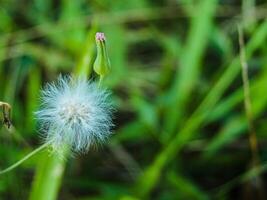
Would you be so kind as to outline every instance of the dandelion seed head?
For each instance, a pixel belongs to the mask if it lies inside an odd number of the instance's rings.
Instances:
[[[64,77],[60,76],[56,82],[49,84],[42,90],[41,97],[41,108],[36,113],[36,117],[39,122],[41,130],[41,134],[45,141],[51,143],[53,150],[58,151],[67,145],[76,153],[82,153],[88,151],[91,146],[103,143],[111,133],[112,121],[112,107],[108,100],[109,94],[106,90],[100,89],[97,84],[89,81],[83,78],[72,79],[71,77]]]

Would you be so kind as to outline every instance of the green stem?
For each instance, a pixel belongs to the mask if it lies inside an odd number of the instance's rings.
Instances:
[[[66,163],[66,159],[68,158],[69,151],[65,150],[60,157],[59,154],[53,153],[52,154],[48,151],[43,152],[40,156],[40,158],[39,162],[37,166],[37,170],[35,176],[30,195],[30,200],[53,200],[57,199],[57,195],[60,188],[61,183],[65,168]]]
[[[0,170],[0,175],[4,174],[8,172],[9,172],[17,167],[25,161],[37,153],[44,149],[48,146],[49,146],[49,143],[46,143],[42,145],[27,155],[20,160],[15,163],[9,167],[1,171]]]
[[[99,79],[98,86],[100,87],[104,78],[104,75],[99,75]]]

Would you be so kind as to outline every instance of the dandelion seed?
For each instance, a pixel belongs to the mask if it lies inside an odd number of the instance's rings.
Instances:
[[[41,99],[42,102],[40,110],[36,112],[36,117],[40,124],[41,131],[40,131],[46,142],[50,142],[54,150],[59,152],[66,145],[70,147],[74,153],[86,152],[93,145],[94,145],[104,142],[111,133],[112,121],[112,107],[108,100],[109,93],[107,91],[100,88],[94,83],[82,78],[74,79],[70,77],[64,77],[60,76],[56,83],[48,84],[42,92]]]

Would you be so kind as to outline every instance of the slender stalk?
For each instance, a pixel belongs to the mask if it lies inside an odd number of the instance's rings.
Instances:
[[[57,195],[60,187],[66,164],[66,159],[63,158],[58,156],[58,154],[52,154],[48,151],[46,151],[41,154],[39,162],[37,166],[37,169],[32,187],[32,188],[29,199],[32,200],[55,200],[57,199]],[[66,151],[62,152],[65,155],[61,155],[67,158],[69,153],[67,149]]]
[[[223,196],[224,196],[235,187],[239,184],[241,184],[253,179],[266,172],[267,168],[267,163],[262,163],[262,165],[257,166],[253,167],[247,171],[242,174],[219,186],[211,190],[211,193],[214,193],[214,197],[217,197],[214,199],[221,199],[218,197]]]
[[[104,78],[104,76],[100,75],[99,77],[98,86],[100,87]]]
[[[190,98],[193,90],[195,88],[200,72],[201,63],[203,56],[213,24],[213,19],[216,9],[217,4],[217,0],[204,0],[199,2],[198,8],[195,12],[195,16],[191,20],[191,25],[188,37],[186,43],[179,59],[179,66],[177,74],[176,72],[175,80],[169,91],[169,102],[166,108],[165,116],[165,120],[163,123],[163,128],[164,132],[161,134],[164,142],[168,142],[172,139],[175,134],[176,130],[181,126],[182,119],[184,115],[186,104]]]
[[[239,41],[240,51],[240,59],[242,71],[243,88],[244,92],[244,103],[247,121],[248,122],[249,134],[249,139],[250,147],[252,154],[252,167],[258,167],[260,164],[259,154],[259,150],[256,132],[255,129],[253,122],[253,115],[251,101],[250,94],[250,90],[248,72],[248,65],[246,59],[245,47],[244,40],[243,31],[241,26],[238,26]],[[258,194],[260,199],[265,199],[265,196],[264,191],[262,187],[263,182],[262,181],[260,175],[256,176],[255,175],[256,188],[257,186]]]
[[[27,155],[20,160],[15,163],[9,167],[5,169],[0,171],[0,175],[4,174],[8,172],[9,172],[17,167],[24,162],[30,158],[34,155],[46,148],[48,145],[49,147],[49,143],[46,143],[42,145]]]
[[[252,153],[253,159],[253,163],[258,163],[258,151],[259,153],[257,138],[255,129],[253,123],[253,115],[251,103],[250,94],[250,90],[248,74],[248,65],[246,61],[245,49],[243,35],[242,27],[238,26],[239,39],[240,51],[240,59],[242,70],[243,89],[244,91],[244,103],[246,114],[247,119],[249,128],[249,137],[250,145]]]

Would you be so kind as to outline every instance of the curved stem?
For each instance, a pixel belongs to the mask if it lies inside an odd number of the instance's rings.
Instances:
[[[98,85],[100,87],[104,78],[104,75],[100,75]]]
[[[50,152],[45,150],[41,152],[39,156],[40,156],[37,166],[35,175],[34,180],[32,184],[32,188],[30,193],[29,200],[54,200],[58,199],[57,197],[63,177],[67,159],[69,157],[69,153],[70,153],[68,148],[64,148],[62,152],[60,152],[61,155],[54,153],[51,154]]]
[[[17,167],[25,161],[34,155],[47,147],[50,143],[46,143],[42,145],[27,155],[20,160],[15,163],[9,167],[5,169],[0,171],[0,175],[4,174],[12,170]]]

